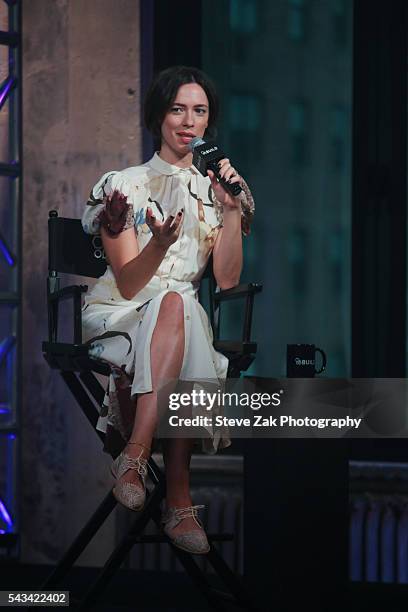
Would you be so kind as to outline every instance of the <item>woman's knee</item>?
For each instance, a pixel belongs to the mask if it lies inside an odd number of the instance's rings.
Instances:
[[[184,306],[183,299],[179,293],[171,291],[166,294],[163,298],[160,305],[159,316],[163,319],[169,319],[173,321],[182,321],[184,317]]]

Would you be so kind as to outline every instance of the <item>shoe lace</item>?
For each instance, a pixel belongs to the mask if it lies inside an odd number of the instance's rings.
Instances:
[[[160,479],[154,470],[151,462],[147,459],[141,459],[143,452],[142,450],[140,454],[135,460],[135,462],[139,460],[142,465],[141,467],[137,466],[129,465],[129,469],[136,469],[143,479],[144,480],[148,472],[147,467],[150,469],[156,481],[159,482]],[[150,453],[151,450],[152,449],[139,442],[128,441],[128,444],[135,444],[144,448]],[[134,460],[128,455],[126,456],[131,460]]]
[[[141,477],[144,481],[147,475],[147,460],[140,456],[135,458],[129,456],[125,456],[125,459],[123,464],[123,468],[135,470]]]
[[[174,508],[174,512],[175,518],[180,521],[191,516],[198,526],[202,528],[203,527],[201,522],[198,518],[198,510],[204,508],[204,505],[196,505],[183,508]]]

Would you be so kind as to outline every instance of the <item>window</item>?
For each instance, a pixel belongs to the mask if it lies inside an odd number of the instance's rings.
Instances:
[[[306,102],[299,100],[292,102],[289,106],[289,123],[290,145],[291,151],[290,155],[292,164],[296,166],[304,165],[307,161],[309,154],[308,137],[309,125]]]
[[[347,43],[347,36],[349,31],[349,27],[347,11],[347,4],[345,0],[334,0],[333,15],[333,39],[335,43],[339,46],[345,46]]]
[[[231,21],[230,11],[240,3],[206,0],[202,7],[203,19],[203,67],[215,80],[220,95],[223,114],[219,127],[221,143],[253,191],[256,210],[251,236],[244,240],[246,252],[242,282],[264,282],[263,293],[256,303],[252,336],[258,341],[258,353],[250,372],[262,376],[286,375],[285,347],[288,342],[310,342],[319,344],[328,354],[327,376],[345,376],[350,370],[350,307],[351,171],[352,29],[353,1],[347,0],[347,32],[350,43],[345,50],[333,43],[333,0],[274,0],[253,2],[257,10],[257,32],[251,36],[238,32],[239,24]],[[233,50],[240,39],[245,61],[239,61]],[[333,170],[332,156],[341,166],[341,171]]]
[[[332,231],[329,235],[329,240],[328,244],[329,252],[329,261],[331,272],[331,286],[332,288],[331,295],[340,295],[344,289],[344,260],[347,246],[343,230],[340,227]]]
[[[240,162],[243,166],[242,171],[249,167],[258,156],[262,153],[263,145],[263,141],[261,129],[261,102],[259,97],[254,94],[248,93],[232,93],[230,98],[229,111],[230,141],[229,145],[232,151],[239,152],[239,156]]]
[[[289,36],[292,40],[297,41],[301,41],[305,39],[306,29],[306,0],[288,0],[288,30]]]
[[[230,13],[229,17],[231,30],[242,34],[250,34],[256,31],[258,26],[258,4],[257,0],[230,0]]]
[[[230,110],[229,117],[231,130],[242,130],[252,132],[259,130],[261,121],[260,120],[260,103],[259,99],[256,95],[235,93],[230,97]]]
[[[345,109],[339,106],[335,106],[330,113],[330,126],[331,148],[330,156],[333,168],[340,170],[344,169],[346,161],[346,138],[349,131],[347,114]]]
[[[288,253],[288,257],[293,277],[293,291],[297,296],[306,294],[307,288],[307,277],[306,262],[308,258],[307,255],[307,235],[305,229],[300,227],[294,229],[289,236]]]

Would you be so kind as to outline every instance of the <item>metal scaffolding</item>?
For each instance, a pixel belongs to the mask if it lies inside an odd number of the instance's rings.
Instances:
[[[19,553],[19,477],[20,467],[19,454],[21,424],[20,419],[21,357],[21,318],[22,302],[21,281],[22,239],[22,212],[21,119],[21,0],[0,0],[1,25],[0,36],[0,74],[4,77],[0,85],[0,151],[7,159],[0,159],[0,341],[0,557],[16,557]]]

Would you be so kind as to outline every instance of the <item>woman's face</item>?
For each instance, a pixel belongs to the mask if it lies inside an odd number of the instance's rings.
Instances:
[[[181,86],[171,107],[165,116],[161,128],[161,133],[162,139],[160,152],[162,157],[169,157],[170,164],[174,158],[180,159],[191,152],[188,146],[193,137],[202,137],[208,125],[209,113],[209,102],[206,94],[202,87],[195,83],[189,83]]]

